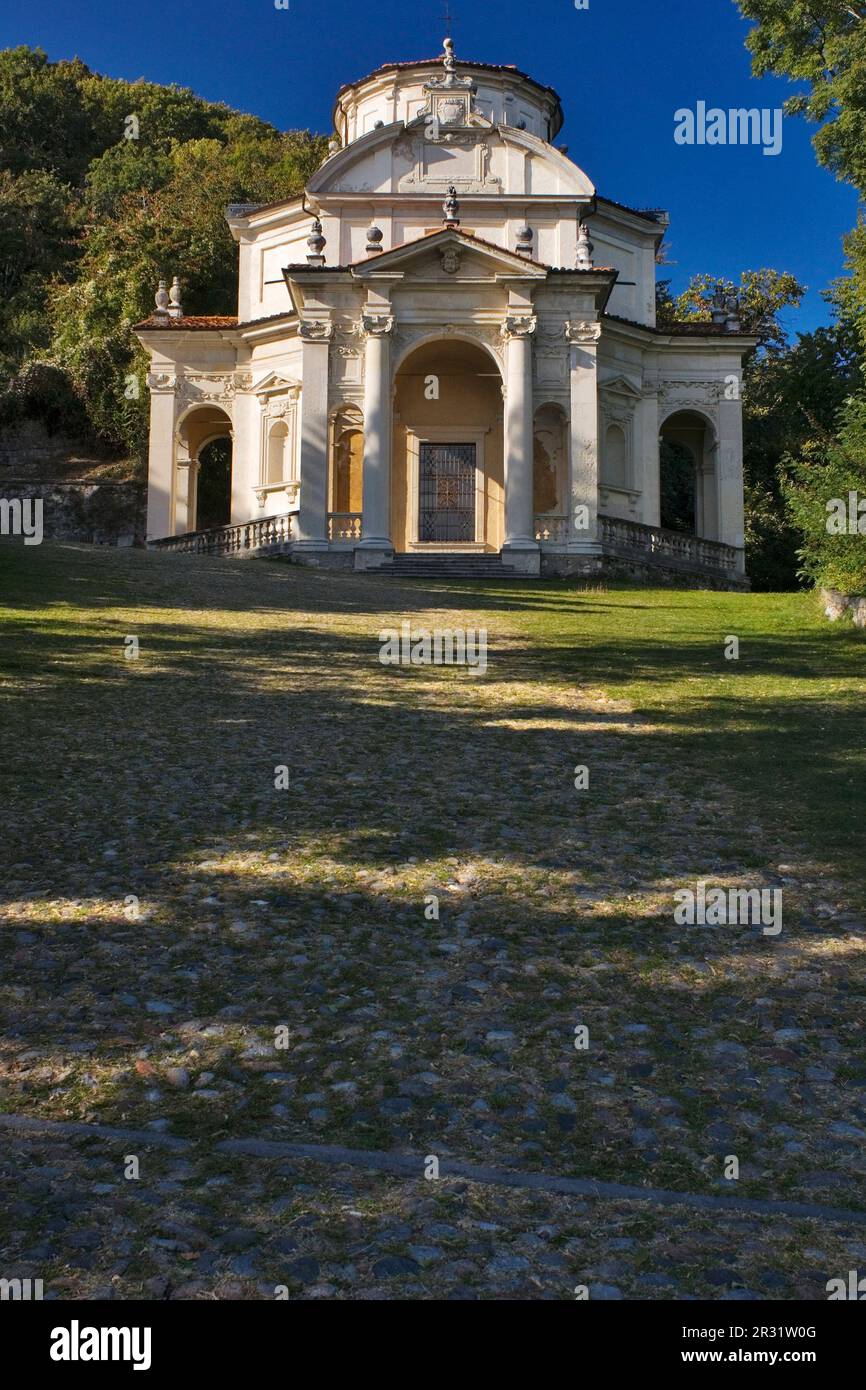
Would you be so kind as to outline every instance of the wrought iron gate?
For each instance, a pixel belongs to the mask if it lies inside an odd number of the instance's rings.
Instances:
[[[452,444],[422,443],[420,448],[419,513],[419,542],[471,542],[475,540],[475,492],[476,448],[475,444]]]

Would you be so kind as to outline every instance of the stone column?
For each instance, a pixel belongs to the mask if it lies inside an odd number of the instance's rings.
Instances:
[[[532,339],[538,320],[528,313],[507,316],[501,332],[506,341],[506,391],[504,427],[505,481],[505,538],[503,551],[506,562],[527,573],[539,573],[540,551],[534,535],[533,484],[534,436],[532,374]]]
[[[319,552],[328,550],[327,515],[328,450],[328,405],[330,341],[333,335],[333,324],[324,320],[306,320],[299,324],[299,336],[302,342],[302,373],[299,507],[295,548],[299,552]]]
[[[197,482],[199,467],[198,459],[194,460],[187,456],[177,460],[176,473],[175,531],[179,536],[196,530],[196,512]]]
[[[595,555],[600,554],[598,511],[599,456],[597,351],[602,327],[597,321],[573,321],[566,323],[566,337],[570,344],[570,387],[571,401],[570,446],[571,472],[569,519],[570,538],[569,550],[574,553]]]
[[[716,469],[718,493],[718,540],[739,550],[737,569],[745,573],[744,463],[743,450],[742,404],[739,393],[729,395],[730,387],[720,389],[718,440],[716,459]],[[739,382],[741,373],[736,374]],[[730,383],[730,376],[724,380]]]
[[[366,569],[375,568],[388,561],[393,553],[390,524],[391,500],[392,406],[391,367],[391,336],[394,326],[394,317],[384,312],[371,312],[362,314],[362,324],[366,340],[365,351],[363,494],[362,544],[356,554],[356,567]]]
[[[151,392],[147,508],[147,540],[160,539],[174,534],[175,441],[174,437],[176,376],[166,373],[150,373],[147,380]]]
[[[260,438],[261,434],[260,407],[256,396],[251,393],[252,375],[240,371],[234,379],[235,392],[229,413],[232,417],[232,453],[231,524],[242,524],[256,518],[259,511],[254,491],[260,476]]]
[[[644,389],[639,409],[640,430],[639,443],[639,472],[636,484],[641,488],[640,515],[638,519],[643,525],[660,526],[660,436],[658,391],[655,386],[648,386]]]

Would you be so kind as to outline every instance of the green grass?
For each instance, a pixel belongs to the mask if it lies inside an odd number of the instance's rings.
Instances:
[[[714,786],[733,787],[746,813],[751,799],[760,805],[761,817],[800,837],[808,855],[857,885],[862,885],[866,832],[866,636],[847,624],[828,624],[814,594],[758,594],[617,590],[585,597],[563,586],[545,587],[514,618],[532,646],[534,660],[551,679],[596,684],[611,697],[627,701],[637,715],[651,720],[693,790],[712,800]],[[725,660],[727,637],[739,637],[739,661]]]
[[[0,1107],[134,1125],[159,1117],[191,1137],[248,1134],[413,1150],[625,1181],[719,1191],[713,1122],[730,1121],[749,1193],[866,1202],[849,1140],[826,1141],[831,1124],[866,1121],[863,963],[866,640],[851,627],[825,624],[812,597],[579,588],[563,584],[409,585],[290,567],[66,547],[0,547],[0,775],[5,853]],[[701,879],[753,886],[785,884],[785,934],[777,943],[739,929],[689,931],[672,924],[673,890]],[[409,617],[417,625],[489,629],[489,674],[381,667],[377,634]],[[286,1023],[293,1046],[266,1065],[287,1075],[283,1098],[244,1052]],[[164,1084],[166,1067],[214,1072],[212,1100]],[[712,1049],[736,1041],[748,1050],[741,1064],[720,1065]],[[563,1084],[576,1103],[572,1128],[550,1101]],[[575,1023],[588,1023],[593,1046],[579,1059],[572,1044]],[[647,1126],[660,1136],[647,1158],[631,1137]],[[789,1149],[774,1128],[785,1118],[804,1150]],[[575,765],[590,766],[590,791],[573,790]],[[274,791],[274,767],[290,765],[290,791]],[[440,896],[441,921],[424,919],[424,897]],[[140,639],[140,660],[123,659],[126,635]],[[773,1033],[795,1025],[804,1036],[782,1046]],[[724,660],[727,637],[740,638],[740,661]],[[398,1116],[382,1104],[404,1095],[412,1103]],[[351,1098],[329,1088],[349,1078],[359,1087]],[[827,1064],[836,1079],[824,1084],[807,1073]],[[140,898],[141,919],[125,915],[127,896]],[[485,1118],[471,1104],[493,1096]],[[511,1031],[510,1047],[486,1035]]]

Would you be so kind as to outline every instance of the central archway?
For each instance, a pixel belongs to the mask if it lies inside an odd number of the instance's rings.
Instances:
[[[480,345],[459,338],[429,342],[414,349],[401,364],[395,376],[391,536],[397,552],[433,550],[501,550],[504,538],[504,492],[502,379],[495,359]]]

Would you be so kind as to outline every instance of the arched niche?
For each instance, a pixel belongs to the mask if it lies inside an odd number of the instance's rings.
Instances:
[[[628,437],[625,427],[617,422],[606,426],[601,463],[601,481],[604,486],[627,491],[631,484],[628,451]]]
[[[558,404],[550,403],[542,406],[536,411],[534,423],[533,474],[533,508],[535,516],[562,515],[567,511],[567,419],[565,411]]]
[[[266,465],[266,484],[273,485],[291,480],[294,475],[294,465],[291,430],[285,420],[279,420],[270,425],[267,438]]]
[[[356,406],[348,405],[336,410],[331,421],[330,460],[330,511],[334,520],[332,530],[336,530],[335,539],[345,538],[342,533],[348,530],[360,537],[360,522],[352,522],[349,518],[360,518],[363,511],[363,478],[364,434],[362,413]]]

